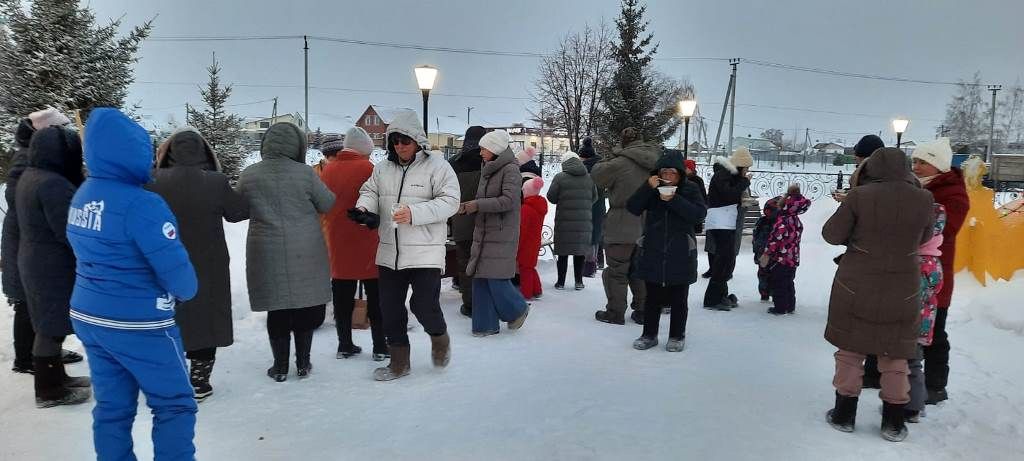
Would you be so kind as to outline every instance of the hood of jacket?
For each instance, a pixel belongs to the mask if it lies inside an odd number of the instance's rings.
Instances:
[[[649,171],[653,169],[663,152],[663,148],[659,145],[655,144],[649,144],[642,141],[638,140],[625,145],[627,146],[614,148],[612,157],[624,157],[630,159],[645,171]]]
[[[685,165],[682,156],[679,154],[673,154],[665,154],[660,157],[652,171],[654,175],[657,175],[661,169],[669,168],[676,169],[679,174],[681,179],[685,179]]]
[[[511,148],[506,148],[505,151],[501,152],[498,156],[489,162],[486,162],[483,166],[481,173],[482,177],[489,177],[508,165],[516,162],[515,154]]]
[[[585,176],[588,172],[585,166],[580,158],[576,157],[572,157],[562,162],[561,166],[563,172],[575,176]]]
[[[30,119],[26,118],[20,121],[15,133],[15,140],[17,147],[26,148],[29,146],[32,137],[35,132],[35,130]]]
[[[734,175],[738,174],[738,169],[732,162],[729,158],[721,156],[715,156],[713,163],[713,170],[717,172],[721,169],[727,170]]]
[[[476,172],[481,171],[483,162],[480,152],[480,147],[469,149],[464,149],[459,153],[452,157],[449,162],[456,173]]]
[[[876,151],[861,164],[851,177],[851,187],[876,182],[903,182],[920,187],[920,183],[913,174],[909,166],[906,155],[902,150],[895,148],[883,148]]]
[[[302,129],[294,124],[287,122],[282,122],[272,125],[264,135],[260,151],[262,159],[288,159],[301,163],[305,163],[307,146],[306,136]]]
[[[36,132],[30,142],[28,158],[28,166],[58,173],[77,186],[81,184],[84,180],[82,169],[83,158],[82,153],[82,147],[78,135],[74,132],[58,126],[51,126]]]
[[[811,202],[809,199],[800,194],[786,196],[785,202],[784,202],[778,212],[784,216],[794,216],[803,214],[809,209]]]
[[[932,191],[951,186],[956,187],[964,187],[964,178],[963,171],[959,168],[955,167],[951,167],[950,171],[935,176],[925,187],[927,189]]]
[[[120,111],[113,108],[99,108],[92,111],[85,128],[84,155],[90,177],[113,180],[134,185],[142,185],[151,181],[150,173],[153,162],[153,149],[152,142],[146,130]]]
[[[205,170],[220,171],[220,165],[210,145],[196,128],[186,126],[178,129],[166,140],[166,146],[160,146],[165,149],[159,150],[157,156],[157,168],[166,168],[174,166],[180,166],[199,167]]]
[[[398,158],[390,138],[391,133],[396,133],[404,135],[414,140],[419,146],[421,150],[429,155],[430,149],[430,143],[422,127],[417,114],[413,111],[403,111],[395,115],[388,127],[386,134],[386,138],[388,155],[388,159],[394,162],[398,163]]]

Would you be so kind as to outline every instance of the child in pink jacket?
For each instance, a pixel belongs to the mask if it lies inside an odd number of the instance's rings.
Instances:
[[[923,347],[931,345],[933,338],[938,301],[938,294],[941,290],[943,283],[943,273],[940,258],[942,254],[939,248],[944,241],[943,232],[947,218],[945,209],[940,203],[934,203],[934,208],[936,216],[932,239],[919,248],[919,252],[921,275],[921,325],[918,345],[917,358],[907,360],[910,369],[911,401],[904,408],[906,422],[917,422],[924,408],[927,394],[922,361]]]

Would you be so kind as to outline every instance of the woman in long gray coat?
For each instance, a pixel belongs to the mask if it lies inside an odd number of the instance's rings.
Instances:
[[[584,289],[583,278],[584,258],[592,252],[592,233],[593,229],[592,214],[593,205],[598,197],[598,192],[584,164],[577,154],[569,152],[563,155],[561,164],[562,170],[553,180],[547,193],[548,202],[556,205],[554,237],[554,253],[557,257],[558,279],[554,287],[559,290],[564,289],[569,257],[573,259],[575,286],[576,291]]]
[[[513,286],[510,279],[515,275],[519,235],[521,203],[521,177],[514,153],[509,147],[509,135],[501,129],[486,134],[480,141],[480,152],[484,162],[475,200],[463,204],[460,208],[466,213],[477,213],[470,258],[466,271],[473,279],[473,335],[479,338],[499,333],[499,319],[508,322],[508,328],[512,330],[520,328],[528,315],[528,306],[520,291]]]
[[[238,188],[250,205],[250,219],[247,246],[247,278],[251,309],[255,312],[267,311],[267,328],[275,363],[268,371],[268,376],[279,382],[287,380],[290,337],[294,334],[296,350],[296,365],[299,378],[306,378],[311,370],[310,353],[313,331],[323,323],[326,303],[332,299],[331,277],[326,246],[318,215],[329,212],[336,198],[305,162],[307,145],[305,133],[292,123],[277,123],[265,133],[261,147],[261,161],[247,168],[241,175]]]
[[[211,147],[198,131],[191,127],[185,127],[176,131],[158,149],[154,182],[146,187],[161,196],[167,203],[178,220],[180,237],[195,269],[199,283],[197,295],[189,301],[178,305],[175,310],[175,320],[180,330],[187,358],[191,361],[190,379],[197,400],[202,401],[213,393],[209,380],[215,360],[216,348],[233,344],[232,306],[229,264],[230,259],[224,235],[223,222],[239,222],[248,218],[249,210],[248,201],[229,185],[228,178],[220,172],[220,166]]]

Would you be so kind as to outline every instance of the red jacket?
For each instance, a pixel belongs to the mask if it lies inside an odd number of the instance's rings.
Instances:
[[[944,276],[943,286],[938,295],[938,308],[945,309],[950,306],[952,293],[954,286],[953,266],[955,258],[956,238],[964,222],[970,206],[962,171],[953,167],[950,171],[937,176],[925,186],[933,195],[936,202],[944,206],[947,214],[947,220],[943,233],[944,240],[940,248],[942,254],[940,258]]]
[[[342,150],[334,159],[326,163],[321,172],[321,178],[325,184],[337,197],[332,209],[323,216],[323,225],[331,266],[332,279],[345,280],[365,280],[378,278],[378,271],[375,261],[379,240],[378,232],[351,221],[347,216],[347,210],[354,208],[359,195],[359,189],[372,174],[373,165],[367,157],[349,150]]]
[[[548,202],[544,197],[538,196],[525,197],[521,210],[520,229],[520,236],[517,255],[517,267],[537,267],[542,236],[542,228],[548,208]]]

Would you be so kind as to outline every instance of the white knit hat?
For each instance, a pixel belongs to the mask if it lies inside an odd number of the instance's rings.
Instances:
[[[912,158],[921,160],[937,168],[939,171],[944,173],[950,171],[953,153],[950,145],[949,138],[943,137],[935,140],[923,143],[917,146],[912,155]]]
[[[343,148],[353,150],[363,155],[368,156],[372,153],[374,146],[373,141],[364,129],[360,127],[351,127],[345,134]]]
[[[503,130],[495,130],[485,134],[479,141],[479,146],[482,148],[487,150],[496,155],[499,155],[508,148],[510,140],[509,134]]]
[[[66,116],[53,107],[48,107],[47,109],[41,110],[30,114],[29,117],[35,130],[40,130],[54,125],[63,126],[71,123],[71,120]]]
[[[562,163],[563,163],[571,159],[580,159],[580,157],[576,153],[571,151],[567,151],[562,155],[561,159]]]

